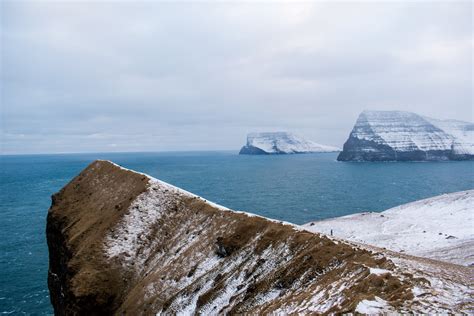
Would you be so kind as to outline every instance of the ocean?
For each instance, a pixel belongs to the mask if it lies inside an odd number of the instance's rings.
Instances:
[[[397,205],[436,195],[474,188],[474,162],[433,162],[359,163],[337,162],[335,153],[273,156],[240,156],[235,152],[171,152],[167,153],[112,153],[45,155],[0,156],[0,313],[5,314],[51,315],[53,311],[49,301],[47,285],[48,254],[45,236],[46,217],[51,195],[56,192],[95,159],[108,159],[125,167],[146,173],[197,194],[209,200],[233,209],[247,211],[272,218],[300,224],[313,220],[329,218],[364,211],[381,211]]]

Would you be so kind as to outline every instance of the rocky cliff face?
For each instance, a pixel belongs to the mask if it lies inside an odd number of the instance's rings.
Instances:
[[[465,122],[450,120],[443,121],[420,116],[414,113],[395,111],[364,111],[360,115],[348,139],[344,145],[343,150],[337,158],[341,161],[413,161],[436,160],[457,160],[474,159],[474,124]]]
[[[268,132],[264,133],[248,133],[246,145],[240,150],[239,154],[254,155],[281,154],[310,153],[323,152],[335,152],[340,150],[339,148],[318,144],[287,132]]]
[[[414,271],[423,270],[418,263],[410,270],[391,260],[382,252],[306,231],[300,227],[226,209],[187,192],[145,175],[127,170],[107,161],[95,161],[53,197],[52,205],[48,213],[47,236],[50,253],[50,265],[48,280],[52,302],[57,315],[85,314],[90,315],[127,314],[136,315],[164,313],[168,314],[279,313],[332,313],[356,311],[366,312],[413,311],[463,311],[469,307],[458,298],[467,295],[459,289],[459,295],[438,293],[434,296],[418,294],[434,289],[429,280],[413,275]],[[443,286],[452,283],[462,289],[462,281],[443,278]]]

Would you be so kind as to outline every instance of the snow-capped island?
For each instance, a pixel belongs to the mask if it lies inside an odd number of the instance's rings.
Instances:
[[[365,111],[360,114],[350,135],[337,159],[341,161],[426,161],[449,160],[474,160],[474,123],[455,120],[440,120],[422,116],[411,112],[395,111]]]
[[[258,155],[281,154],[311,153],[324,152],[339,152],[340,148],[319,144],[288,132],[264,132],[262,133],[251,133],[247,135],[247,144],[241,148],[239,154],[244,155]]]

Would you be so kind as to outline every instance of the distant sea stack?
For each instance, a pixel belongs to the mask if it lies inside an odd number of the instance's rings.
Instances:
[[[335,147],[323,145],[305,139],[296,135],[286,132],[266,132],[262,133],[251,133],[247,135],[247,144],[241,148],[239,154],[244,155],[258,155],[281,154],[314,153],[321,152],[337,152],[341,150]]]
[[[341,161],[429,161],[452,160],[474,160],[474,123],[452,120],[439,120],[421,116],[415,113],[398,111],[365,111],[360,114],[350,135],[337,159]]]
[[[49,250],[48,286],[55,315],[163,315],[284,314],[336,314],[357,312],[367,314],[404,313],[467,313],[470,308],[469,303],[463,303],[468,297],[468,268],[402,257],[391,259],[392,253],[385,253],[383,249],[366,249],[361,246],[305,230],[298,226],[271,220],[247,213],[231,211],[181,189],[143,174],[126,169],[107,161],[95,161],[55,195],[48,213],[46,234]]]

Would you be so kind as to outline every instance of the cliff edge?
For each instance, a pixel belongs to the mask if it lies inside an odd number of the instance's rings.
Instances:
[[[242,314],[281,313],[398,312],[462,312],[472,309],[468,299],[471,272],[468,268],[444,263],[442,272],[433,276],[422,274],[433,270],[429,266],[440,267],[436,261],[425,262],[411,258],[399,259],[388,255],[381,250],[368,249],[352,243],[309,232],[297,226],[270,220],[250,214],[232,211],[207,201],[190,193],[145,175],[122,168],[108,161],[95,161],[53,196],[47,220],[47,236],[50,258],[48,281],[51,299],[56,315],[84,314],[91,315],[129,314],[136,315],[166,313]]]

